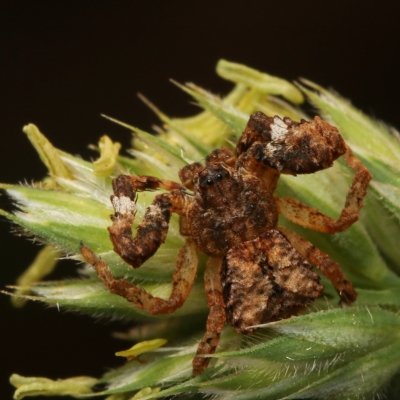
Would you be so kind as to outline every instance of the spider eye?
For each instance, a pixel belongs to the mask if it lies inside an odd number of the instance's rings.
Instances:
[[[217,179],[220,180],[223,178],[222,174],[218,173],[220,174],[217,174]]]
[[[206,181],[208,185],[209,185],[213,184],[213,180],[209,178],[206,180]]]

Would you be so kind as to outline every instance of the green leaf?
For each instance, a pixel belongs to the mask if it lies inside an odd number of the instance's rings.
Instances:
[[[184,166],[187,162],[183,154],[182,155],[182,150],[169,144],[169,143],[155,135],[152,135],[144,131],[125,123],[109,117],[107,116],[103,116],[108,119],[134,132],[151,150],[153,152],[157,153],[158,157],[159,155],[164,162],[164,163],[175,171],[177,171]]]
[[[100,280],[96,278],[77,280],[65,280],[57,282],[48,282],[40,284],[32,284],[29,289],[33,292],[34,296],[22,295],[21,298],[39,301],[58,308],[64,308],[72,311],[76,311],[93,316],[111,319],[124,319],[128,321],[134,321],[153,318],[170,318],[170,315],[152,316],[147,312],[139,309],[122,297],[111,294],[104,286]],[[181,308],[174,313],[174,317],[202,314],[206,313],[207,309],[203,286],[200,282],[194,285],[188,300]],[[168,298],[171,290],[171,284],[149,283],[140,282],[140,286],[157,296],[164,298]]]
[[[329,91],[316,84],[304,79],[300,81],[317,91],[313,92],[302,85],[298,87],[305,93],[315,106],[319,108],[325,118],[331,121],[337,126],[344,137],[354,149],[358,155],[368,154],[377,157],[382,160],[389,160],[398,164],[400,161],[399,141],[387,127],[383,123],[379,123],[371,119],[351,105],[349,101],[347,101],[335,93]]]
[[[248,120],[248,114],[244,113],[237,108],[208,92],[193,84],[188,84],[186,87],[175,82],[175,84],[198,101],[200,105],[209,111],[232,130],[235,136],[240,136]],[[221,132],[225,137],[227,136],[225,132]]]
[[[51,176],[56,177],[71,178],[70,172],[66,166],[63,163],[57,151],[43,134],[39,130],[34,124],[30,124],[23,127],[24,132],[38,153],[41,159],[48,169]]]
[[[80,240],[86,240],[96,251],[102,249],[111,249],[106,229],[109,224],[109,215],[112,211],[94,200],[59,191],[50,192],[46,190],[21,186],[3,185],[7,193],[16,201],[23,212],[17,212],[10,219],[29,231],[42,238],[48,242],[61,248],[66,252],[78,253]]]
[[[304,101],[304,97],[300,90],[299,90],[292,84],[283,79],[266,74],[243,65],[231,62],[222,59],[217,63],[216,73],[225,79],[256,89],[256,90],[265,94],[281,95],[294,104],[300,104]]]
[[[148,398],[157,398],[182,392],[198,390],[203,393],[218,393],[218,399],[249,399],[318,398],[362,395],[366,396],[375,393],[382,383],[390,380],[400,366],[399,317],[392,313],[378,308],[348,308],[314,313],[266,325],[267,330],[257,335],[255,340],[246,340],[239,350],[216,353],[213,357],[224,361],[225,369],[214,368],[200,377],[182,383],[152,395]],[[222,340],[231,340],[229,335]]]
[[[91,386],[97,382],[95,378],[83,376],[60,380],[56,380],[56,381],[45,378],[35,378],[25,377],[15,374],[13,374],[10,379],[10,383],[17,388],[13,398],[16,400],[20,400],[26,397],[37,396],[52,396],[56,395],[69,396],[76,398],[79,398],[83,395],[92,393]]]
[[[193,137],[192,133],[180,125],[177,119],[171,119],[146,98],[142,95],[138,96],[157,116],[168,128],[168,132],[160,132],[160,134],[165,141],[176,146],[183,148],[186,155],[185,159],[190,158],[192,162],[205,158],[211,150],[195,137]]]
[[[30,285],[42,280],[54,270],[58,260],[62,254],[56,250],[53,246],[47,245],[40,251],[34,261],[22,275],[17,279],[16,283],[19,287],[14,293],[14,295],[11,300],[15,307],[21,307],[26,303],[20,296],[30,293]]]

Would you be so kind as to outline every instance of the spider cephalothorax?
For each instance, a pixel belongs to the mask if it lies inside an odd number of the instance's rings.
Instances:
[[[110,292],[117,294],[152,314],[172,313],[185,303],[197,273],[197,252],[201,251],[209,257],[204,277],[209,312],[205,334],[199,345],[193,364],[193,375],[198,375],[207,368],[210,358],[205,356],[214,354],[226,319],[238,332],[249,333],[255,330],[254,326],[296,315],[321,294],[323,287],[319,282],[319,276],[311,270],[313,265],[332,281],[343,303],[350,304],[356,300],[357,293],[337,263],[302,237],[277,225],[279,211],[294,223],[320,232],[333,233],[345,230],[356,221],[371,176],[363,164],[353,155],[336,128],[317,117],[312,121],[293,122],[290,118],[268,117],[259,111],[251,116],[237,146],[236,156],[227,148],[216,149],[207,157],[205,165],[193,163],[180,170],[179,175],[182,184],[154,177],[121,175],[113,180],[114,194],[111,199],[115,211],[109,231],[116,252],[134,268],[138,268],[155,253],[166,237],[171,213],[180,215],[180,232],[187,240],[179,253],[173,278],[172,290],[169,300],[155,297],[140,287],[121,279],[114,279],[108,266],[85,245],[81,248],[84,259],[93,265]],[[329,167],[342,154],[355,175],[340,216],[335,220],[292,198],[279,198],[273,195],[281,173],[295,175],[315,172]],[[163,188],[170,192],[156,195],[138,228],[136,236],[132,238],[132,226],[135,216],[137,191]]]

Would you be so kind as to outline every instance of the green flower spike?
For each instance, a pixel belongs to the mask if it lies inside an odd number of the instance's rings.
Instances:
[[[304,80],[295,85],[244,66],[222,60],[217,64],[217,74],[235,83],[231,92],[222,99],[192,84],[178,85],[204,109],[199,115],[184,119],[170,118],[143,97],[163,123],[156,136],[115,120],[135,133],[131,157],[119,155],[119,145],[104,136],[99,143],[100,159],[92,163],[55,149],[33,124],[23,128],[49,170],[49,179],[31,186],[1,185],[20,210],[12,214],[0,210],[1,214],[30,234],[38,237],[48,246],[14,294],[19,299],[34,299],[47,304],[88,314],[141,322],[140,326],[121,336],[134,342],[132,349],[117,353],[129,359],[125,365],[98,378],[78,377],[60,381],[12,375],[11,382],[16,388],[15,399],[31,396],[68,395],[77,398],[105,396],[107,400],[152,399],[175,395],[180,398],[255,399],[295,399],[306,398],[359,399],[370,398],[381,391],[400,370],[400,250],[397,242],[400,235],[400,152],[399,133],[365,116],[337,94]],[[83,278],[49,283],[34,282],[45,276],[53,260],[63,254],[80,261],[79,242],[83,241],[110,266],[114,277],[134,281],[156,296],[168,297],[171,290],[171,279],[178,252],[184,242],[179,233],[178,221],[173,217],[165,245],[138,270],[129,267],[113,252],[107,229],[110,224],[109,216],[113,211],[109,200],[112,178],[121,173],[153,176],[178,181],[178,170],[187,164],[201,159],[221,145],[234,147],[246,124],[250,113],[260,110],[269,115],[287,116],[295,120],[310,119],[299,106],[306,99],[318,109],[318,113],[336,126],[373,175],[360,221],[344,232],[333,235],[321,234],[297,227],[282,218],[281,223],[296,231],[338,262],[360,294],[354,307],[342,308],[337,305],[338,298],[330,282],[323,280],[325,292],[303,315],[268,324],[252,335],[243,335],[226,326],[220,345],[207,370],[196,378],[191,378],[191,363],[198,342],[204,331],[207,308],[203,282],[204,260],[200,258],[199,275],[185,305],[171,316],[152,317],[121,298],[109,293],[91,268],[86,266],[81,271]],[[278,196],[293,197],[333,217],[339,215],[352,174],[340,159],[332,168],[307,176],[281,176],[277,191]],[[136,222],[141,220],[156,193],[140,192],[138,199]]]

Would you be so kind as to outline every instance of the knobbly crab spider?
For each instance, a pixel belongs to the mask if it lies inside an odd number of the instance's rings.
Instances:
[[[209,313],[204,334],[193,360],[193,375],[197,376],[206,369],[217,346],[226,320],[239,332],[250,333],[255,330],[254,326],[290,317],[297,314],[321,294],[323,287],[317,274],[311,270],[313,264],[331,281],[344,304],[351,305],[356,299],[357,293],[337,263],[309,242],[295,233],[277,225],[279,213],[301,226],[331,234],[345,230],[357,220],[371,176],[366,168],[353,154],[335,127],[317,117],[312,121],[293,122],[290,118],[270,117],[256,111],[251,117],[237,145],[236,156],[225,147],[213,151],[206,159],[205,165],[194,163],[181,169],[179,175],[182,184],[154,177],[121,175],[113,180],[114,195],[110,197],[116,213],[111,216],[112,225],[108,228],[115,252],[134,268],[138,268],[155,253],[166,237],[171,214],[176,212],[180,217],[180,232],[187,240],[178,255],[169,300],[155,297],[140,287],[121,279],[114,279],[108,266],[82,243],[81,251],[85,260],[92,265],[110,292],[119,295],[152,314],[172,313],[184,303],[188,296],[196,276],[198,250],[209,256],[204,276]],[[280,174],[309,174],[329,167],[341,155],[355,174],[339,218],[335,220],[292,198],[280,198],[273,196]],[[152,189],[167,189],[167,193],[157,194],[147,210],[134,238],[131,231],[135,216],[137,192]]]

